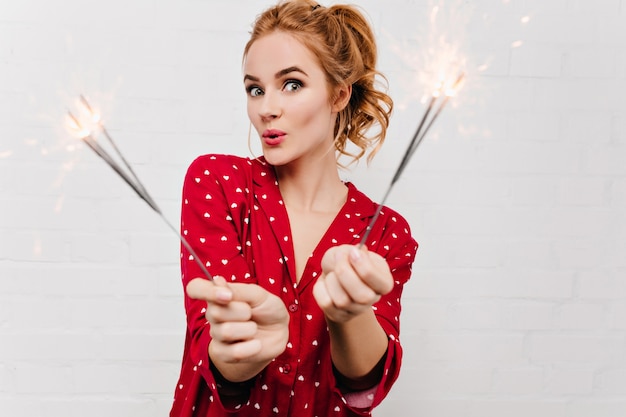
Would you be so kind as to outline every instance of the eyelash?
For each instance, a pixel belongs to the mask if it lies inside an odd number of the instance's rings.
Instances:
[[[262,93],[262,89],[259,86],[255,85],[251,85],[247,87],[246,90],[249,96],[254,97],[256,97],[261,94],[253,95],[253,91],[256,90],[260,90]]]
[[[288,85],[294,84],[297,85],[297,89],[301,89],[299,88],[303,87],[303,83],[301,81],[293,79],[291,79],[286,81],[283,88],[284,88]]]
[[[257,97],[263,93],[263,92],[262,88],[257,85],[251,85],[246,88],[247,93],[252,97]],[[301,81],[293,79],[288,79],[283,85],[283,89],[284,89],[289,85],[297,85],[296,89],[290,91],[296,91],[303,87],[303,83]],[[259,90],[261,94],[258,94],[254,95],[253,91],[257,91],[255,90]]]

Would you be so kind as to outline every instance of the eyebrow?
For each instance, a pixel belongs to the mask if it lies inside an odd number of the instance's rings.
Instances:
[[[276,73],[275,73],[274,77],[277,79],[282,77],[293,72],[298,72],[308,77],[308,74],[297,66],[292,66],[281,70]],[[244,75],[244,81],[249,80],[257,82],[261,80],[257,77],[249,74]]]

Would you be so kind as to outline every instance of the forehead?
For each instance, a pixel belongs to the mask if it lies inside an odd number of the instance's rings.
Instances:
[[[244,64],[244,73],[252,75],[262,77],[269,75],[273,76],[277,72],[283,69],[295,66],[299,67],[311,76],[318,74],[323,74],[322,69],[315,55],[300,41],[292,35],[281,31],[277,31],[260,38],[253,42],[248,51]]]

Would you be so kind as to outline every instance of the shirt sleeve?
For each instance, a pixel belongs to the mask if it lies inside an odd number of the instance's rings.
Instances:
[[[378,321],[388,337],[388,345],[382,378],[375,390],[369,390],[358,395],[352,394],[348,399],[348,404],[358,412],[370,410],[380,404],[389,392],[399,375],[403,352],[399,337],[400,331],[401,298],[404,286],[409,280],[418,245],[411,235],[410,227],[404,218],[386,207],[384,216],[385,222],[380,235],[376,236],[377,244],[374,250],[386,259],[394,279],[394,285],[392,291],[384,296],[372,306]]]
[[[212,275],[221,275],[228,281],[251,282],[250,269],[242,253],[242,249],[245,244],[246,197],[245,174],[241,166],[223,156],[207,155],[198,158],[190,166],[184,179],[181,214],[181,233],[191,246],[201,262]],[[185,293],[185,303],[190,360],[195,364],[194,370],[200,372],[212,392],[216,395],[216,378],[211,370],[208,349],[211,338],[205,315],[207,305],[206,301],[190,299]],[[183,288],[194,278],[206,278],[193,256],[183,245],[181,251],[181,268]]]

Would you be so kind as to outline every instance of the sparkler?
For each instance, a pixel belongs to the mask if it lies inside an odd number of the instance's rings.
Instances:
[[[462,72],[451,87],[445,91],[435,112],[430,120],[426,123],[431,112],[435,105],[442,95],[442,87],[437,88],[433,94],[418,126],[388,187],[372,218],[369,223],[363,236],[359,244],[359,249],[364,246],[371,232],[373,226],[377,220],[386,201],[393,187],[401,175],[419,145],[441,112],[448,102],[456,93],[460,87],[464,78],[464,74]]]
[[[85,129],[76,117],[68,110],[69,120],[73,129],[79,132],[80,138],[105,162],[127,183],[144,202],[157,213],[166,224],[176,235],[184,246],[189,252],[202,271],[209,280],[213,279],[211,274],[208,271],[186,239],[180,233],[177,228],[172,225],[164,215],[155,201],[150,195],[145,187],[117,146],[115,142],[104,126],[99,115],[90,105],[83,95],[80,95],[80,101],[84,109],[89,115],[96,128],[92,130]],[[99,130],[104,136],[109,144],[122,162],[122,166],[97,142],[94,135]]]

